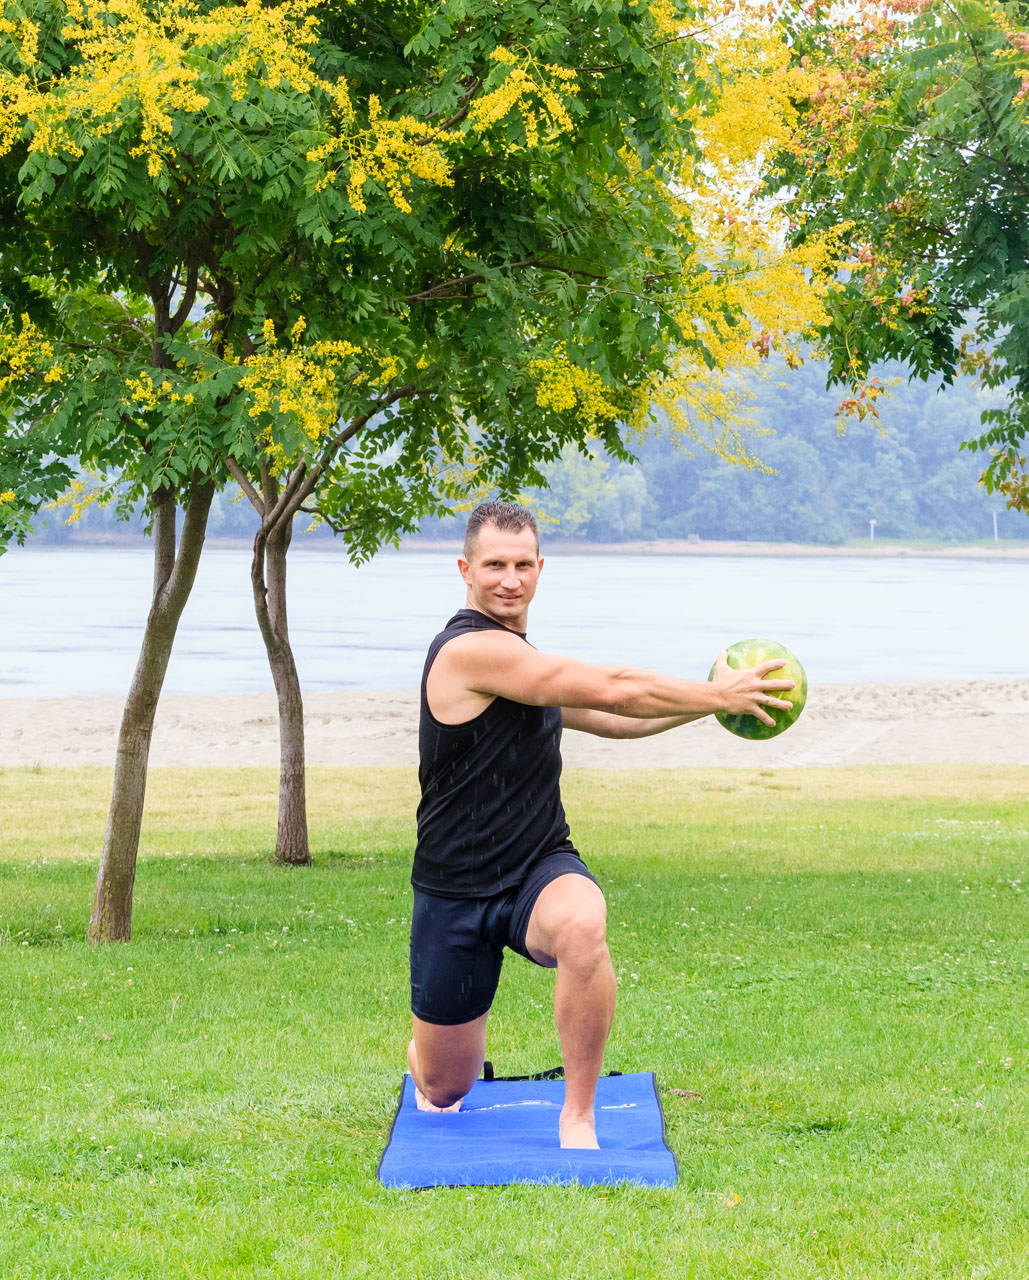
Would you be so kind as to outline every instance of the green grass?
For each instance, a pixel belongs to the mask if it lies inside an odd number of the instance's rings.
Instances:
[[[96,950],[83,942],[110,781],[108,770],[0,771],[0,1222],[0,1273],[6,1280],[109,1277],[416,1277],[421,1278],[664,1277],[1029,1277],[1029,911],[1029,770],[942,767],[736,772],[725,770],[571,774],[565,790],[576,839],[607,890],[620,1001],[607,1067],[656,1071],[681,1178],[675,1190],[514,1188],[395,1193],[374,1179],[400,1082],[407,1033],[406,936],[414,780],[409,771],[311,771],[313,868],[290,872],[270,866],[275,777],[268,771],[155,771],[150,790],[131,944]],[[504,1074],[552,1065],[559,1059],[549,1011],[552,975],[511,959],[493,1015],[489,1054]]]

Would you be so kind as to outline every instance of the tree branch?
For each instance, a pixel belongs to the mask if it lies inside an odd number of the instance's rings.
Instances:
[[[101,342],[83,343],[67,339],[62,339],[61,345],[71,350],[86,352],[91,352],[102,350],[118,356],[128,358],[136,354],[125,349]],[[144,331],[137,330],[141,337],[149,339],[149,335]]]
[[[235,458],[230,456],[226,462],[226,466],[231,475],[259,515],[263,519],[265,512],[265,505],[257,491]]]
[[[403,301],[409,303],[424,301],[444,300],[459,296],[459,290],[468,285],[482,282],[487,278],[481,273],[472,273],[467,275],[440,282],[419,293],[404,296]]]
[[[460,296],[459,291],[469,285],[483,282],[488,277],[482,273],[471,273],[431,285],[421,292],[403,296],[403,302],[408,303],[424,301],[446,300]],[[535,268],[572,276],[579,276],[595,282],[603,281],[606,277],[572,266],[567,266],[547,260],[539,255],[524,260],[507,264],[504,270],[511,271]]]
[[[302,461],[293,472],[270,511],[266,512],[264,523],[270,535],[277,529],[291,521],[304,498],[302,495],[294,504],[294,499],[304,482],[304,478],[310,474]]]
[[[344,535],[349,532],[352,526],[344,523],[314,507],[300,505],[298,511],[317,519],[327,525],[336,535]]]
[[[529,265],[572,277],[579,277],[592,282],[602,282],[608,278],[605,276],[590,272],[584,269],[551,262],[541,259],[534,259]]]
[[[1006,146],[990,107],[988,91],[980,49],[969,33],[968,42],[979,73],[979,96],[982,109],[988,123],[993,139],[999,144],[1004,168],[1023,196],[1029,198],[1029,189],[1024,180],[1020,169],[1008,156]],[[995,165],[1000,163],[992,153],[988,156]]]
[[[182,300],[174,315],[169,317],[169,330],[171,334],[176,334],[187,318],[196,300],[199,269],[198,263],[192,262],[188,268],[186,285]]]
[[[290,490],[285,491],[267,523],[281,524],[290,520],[313,493],[320,479],[341,448],[361,430],[377,413],[402,399],[414,398],[424,393],[426,389],[408,382],[376,402],[368,411],[354,419],[324,446],[318,463],[308,471],[302,483],[298,485],[291,484]],[[301,468],[293,476],[293,482],[301,475]]]
[[[154,570],[152,599],[155,603],[170,582],[176,561],[176,498],[172,490],[162,486],[151,494],[152,530],[154,553]]]
[[[431,135],[418,141],[416,145],[423,147],[430,144],[436,139],[463,121],[469,114],[473,100],[481,89],[484,83],[483,78],[475,77],[471,82],[463,97],[459,100],[460,104],[458,111],[441,124]],[[429,114],[427,119],[431,120],[438,112]]]
[[[267,454],[262,454],[259,460],[259,473],[261,490],[266,517],[271,509],[273,512],[280,493],[278,482],[272,474]]]

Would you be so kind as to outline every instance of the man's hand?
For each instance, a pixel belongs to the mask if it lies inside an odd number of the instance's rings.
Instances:
[[[782,659],[768,660],[750,668],[737,669],[728,665],[727,652],[723,650],[717,657],[712,682],[718,689],[722,704],[718,709],[731,714],[746,714],[754,716],[768,726],[775,726],[775,721],[766,708],[789,710],[793,704],[776,696],[776,693],[788,691],[795,687],[795,681],[784,679],[768,679],[769,673],[785,665]]]

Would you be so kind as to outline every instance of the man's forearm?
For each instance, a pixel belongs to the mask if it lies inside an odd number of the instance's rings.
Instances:
[[[643,719],[636,717],[611,715],[613,730],[610,736],[625,739],[635,739],[658,734],[704,718],[707,713],[695,712],[676,716]]]
[[[571,709],[563,709],[564,727],[605,738],[622,740],[637,739],[658,734],[702,718],[705,713],[699,712],[659,718],[642,718],[598,711]]]
[[[683,718],[696,719],[725,709],[723,687],[712,681],[687,681],[648,670],[625,668],[613,673],[604,711],[619,717],[644,720],[675,720],[684,724]]]

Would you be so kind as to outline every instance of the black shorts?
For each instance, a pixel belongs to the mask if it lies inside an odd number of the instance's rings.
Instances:
[[[565,850],[548,856],[533,866],[523,884],[502,894],[481,898],[443,898],[414,889],[410,952],[412,1013],[423,1021],[440,1025],[455,1025],[470,1022],[489,1011],[498,986],[505,946],[531,960],[524,943],[531,912],[541,892],[550,882],[565,874],[580,874],[596,882],[579,855]]]

